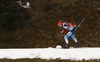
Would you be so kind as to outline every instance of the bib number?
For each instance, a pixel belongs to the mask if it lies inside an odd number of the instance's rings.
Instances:
[[[67,34],[69,37],[72,33],[73,32],[68,32]]]

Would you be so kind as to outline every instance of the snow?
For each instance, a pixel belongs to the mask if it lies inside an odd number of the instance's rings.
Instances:
[[[29,59],[36,58],[45,59],[50,60],[51,59],[55,59],[59,58],[61,60],[65,59],[76,60],[81,60],[86,59],[84,60],[96,59],[100,59],[100,48],[98,47],[96,47],[92,48],[94,47],[89,48],[91,47],[81,48],[72,48],[68,49],[54,48],[51,47],[47,48],[33,48],[27,49],[29,48],[19,49],[0,49],[0,59],[7,58],[8,59],[12,59],[27,58],[31,58]],[[60,47],[59,45],[58,47]]]
[[[27,1],[26,5],[22,6],[22,7],[26,8],[30,8],[30,3],[28,2]]]
[[[23,5],[25,2],[24,3],[20,0],[16,2],[22,7],[25,8],[30,8],[30,4],[27,0],[26,5]]]

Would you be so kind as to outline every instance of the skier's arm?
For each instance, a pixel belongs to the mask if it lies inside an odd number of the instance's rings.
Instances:
[[[65,31],[64,27],[63,30],[60,32],[62,33],[66,32]]]
[[[64,27],[63,30],[58,33],[60,34],[65,32],[65,31]]]
[[[72,25],[72,26],[76,27],[76,25],[72,23],[68,23],[68,25]]]
[[[65,31],[64,27],[63,30],[58,33],[60,36],[60,34],[65,32]]]

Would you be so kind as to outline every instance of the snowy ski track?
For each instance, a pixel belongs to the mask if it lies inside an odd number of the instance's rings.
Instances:
[[[0,49],[0,59],[6,58],[9,59],[14,59],[25,58],[29,58],[33,59],[34,58],[47,59],[47,60],[52,59],[57,59],[58,58],[62,60],[64,59],[77,60],[81,60],[86,59],[84,60],[95,59],[100,59],[100,48],[98,47],[96,47],[92,48],[94,47],[89,48],[91,47],[83,48],[78,48],[64,49],[55,48],[49,47],[51,48],[32,48],[34,49],[30,48],[18,49]]]

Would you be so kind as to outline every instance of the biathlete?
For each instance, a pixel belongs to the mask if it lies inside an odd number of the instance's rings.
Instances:
[[[63,23],[62,21],[58,21],[58,26],[63,28],[64,29],[57,34],[61,34],[65,32],[65,28],[66,29],[70,31],[64,36],[64,38],[67,45],[63,48],[69,48],[70,46],[69,47],[68,37],[70,37],[70,35],[75,42],[77,44],[73,47],[76,47],[74,48],[79,47],[79,44],[76,38],[75,37],[76,25],[72,23],[65,22]]]

